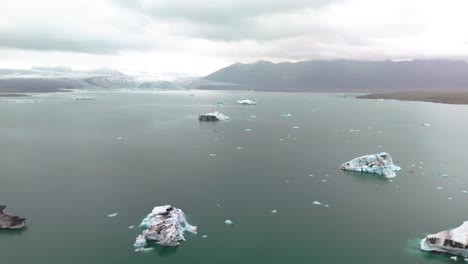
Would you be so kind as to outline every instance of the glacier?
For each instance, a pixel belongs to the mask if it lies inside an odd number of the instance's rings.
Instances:
[[[390,154],[385,152],[380,152],[382,153],[366,155],[359,157],[353,159],[340,165],[340,170],[347,170],[379,174],[383,175],[387,178],[392,178],[396,176],[395,171],[401,170],[401,168],[393,164],[392,158],[391,158]]]
[[[438,233],[429,235],[425,238],[421,240],[420,245],[420,249],[424,251],[429,251],[442,252],[465,257],[468,257],[468,221],[465,221],[462,225],[456,228],[449,230],[442,231]]]
[[[180,209],[173,207],[170,205],[156,206],[142,221],[139,228],[143,229],[142,234],[138,235],[134,244],[135,252],[139,252],[143,251],[148,242],[152,241],[163,246],[178,246],[180,240],[185,241],[184,235],[184,231],[187,231],[197,235],[197,227],[190,225],[186,219],[184,212]]]

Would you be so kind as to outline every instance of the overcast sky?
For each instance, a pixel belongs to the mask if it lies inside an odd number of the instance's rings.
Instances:
[[[258,60],[289,61],[320,59],[363,59],[368,60],[430,58],[468,59],[468,0],[250,0],[44,0],[0,0],[0,68],[28,68],[32,65],[67,65],[79,69],[109,67],[127,71],[143,71],[153,73],[187,73],[199,75],[206,74],[236,62],[250,62]]]

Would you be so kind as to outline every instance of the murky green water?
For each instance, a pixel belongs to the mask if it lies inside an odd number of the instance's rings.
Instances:
[[[338,94],[286,94],[280,93],[195,91],[193,97],[187,92],[88,92],[41,95],[36,103],[13,102],[9,99],[0,100],[0,203],[8,205],[8,211],[28,218],[27,229],[17,232],[0,231],[0,255],[3,263],[100,263],[437,263],[450,262],[448,255],[423,254],[416,248],[420,238],[427,234],[454,227],[467,220],[468,185],[467,164],[468,106],[348,99]],[[192,224],[199,227],[199,235],[186,234],[187,241],[177,248],[156,248],[152,253],[134,254],[132,245],[139,230],[128,230],[128,225],[137,225],[154,206],[169,204],[185,210]],[[388,151],[403,169],[392,182],[380,176],[340,171],[337,165],[354,157],[381,151]],[[219,110],[233,119],[229,122],[198,123],[196,114]],[[233,103],[244,96],[259,99],[259,106],[241,106]],[[73,101],[79,95],[96,97],[96,101]],[[329,208],[313,205],[314,200],[329,204]],[[234,220],[235,226],[224,225],[226,219]],[[216,107],[217,100],[225,101],[224,108]],[[292,118],[280,118],[284,113],[292,113]],[[115,219],[106,216],[115,212],[119,213]]]

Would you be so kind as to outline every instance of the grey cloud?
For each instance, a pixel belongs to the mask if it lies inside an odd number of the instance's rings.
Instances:
[[[157,21],[168,20],[174,23],[190,24],[191,31],[185,33],[189,36],[203,38],[211,40],[219,40],[232,41],[250,39],[256,39],[265,40],[281,38],[295,34],[294,29],[291,31],[276,31],[271,28],[266,28],[262,19],[279,14],[286,14],[306,10],[314,10],[345,1],[343,0],[299,0],[281,1],[261,0],[253,1],[245,0],[229,1],[221,0],[217,1],[201,0],[196,1],[166,0],[149,2],[141,0],[114,0],[114,2],[135,12],[146,15]]]
[[[27,31],[17,31],[13,32],[9,31],[0,31],[0,46],[2,47],[20,49],[42,51],[67,51],[83,53],[98,54],[115,54],[122,48],[118,42],[105,39],[92,38],[81,35],[71,34],[64,32],[57,34],[54,31],[53,35],[43,31],[41,32],[25,30]]]

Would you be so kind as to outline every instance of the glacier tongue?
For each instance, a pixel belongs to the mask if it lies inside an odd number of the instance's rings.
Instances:
[[[146,246],[148,241],[153,241],[158,244],[165,246],[178,246],[180,240],[185,240],[183,233],[186,231],[196,234],[197,232],[197,227],[189,224],[186,219],[184,212],[180,209],[168,205],[163,206],[158,206],[153,208],[152,212],[145,217],[140,224],[140,228],[144,229],[142,233],[135,239],[134,248],[141,249]]]
[[[384,175],[388,178],[392,178],[396,176],[395,171],[399,171],[401,168],[393,164],[392,158],[391,158],[390,154],[385,152],[380,152],[382,153],[361,156],[353,159],[340,165],[340,169],[345,170],[349,170],[362,172],[373,173]]]
[[[424,251],[430,251],[443,252],[461,256],[468,257],[468,221],[465,221],[462,225],[456,228],[450,230],[442,231],[438,233],[429,235],[420,242],[420,249]]]

